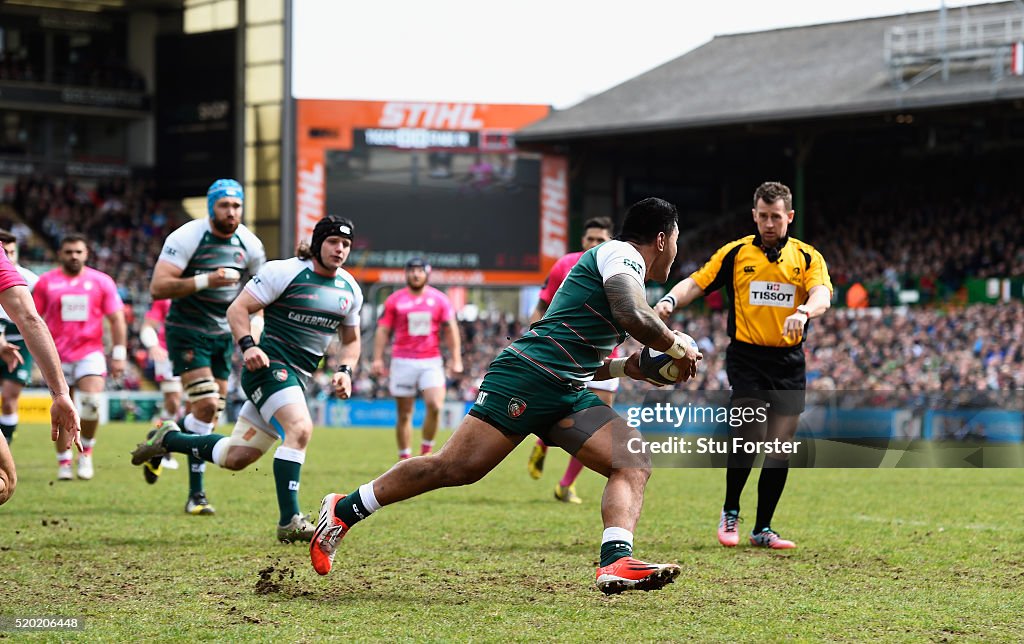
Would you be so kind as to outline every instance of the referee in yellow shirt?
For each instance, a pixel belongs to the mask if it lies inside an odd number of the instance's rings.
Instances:
[[[745,440],[790,442],[795,436],[800,413],[804,410],[805,360],[802,346],[808,321],[825,313],[830,307],[832,288],[825,260],[815,248],[786,234],[795,216],[790,188],[778,182],[765,182],[754,191],[752,214],[758,233],[727,243],[716,251],[704,266],[674,286],[654,309],[666,320],[677,306],[685,306],[704,295],[725,286],[729,297],[728,334],[731,340],[726,355],[726,370],[732,389],[732,405],[757,408],[767,403],[767,422],[746,425],[736,432]],[[777,535],[770,524],[787,479],[789,462],[786,454],[767,455],[759,478],[757,516],[750,539],[752,545],[777,549],[793,548],[796,544]],[[726,491],[717,537],[723,546],[737,546],[740,497],[756,455],[743,453],[730,455]]]

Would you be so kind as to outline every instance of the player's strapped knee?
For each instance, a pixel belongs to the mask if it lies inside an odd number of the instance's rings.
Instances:
[[[100,417],[100,413],[107,400],[106,394],[101,392],[86,392],[76,391],[74,395],[74,400],[82,421],[98,421]]]
[[[250,420],[241,415],[237,421],[227,443],[227,449],[219,450],[215,455],[217,464],[223,466],[226,461],[227,453],[232,447],[237,446],[252,448],[258,450],[262,456],[278,441],[278,436],[255,424]]]
[[[220,397],[220,390],[216,382],[213,379],[203,378],[190,383],[185,387],[185,391],[188,401],[193,404],[201,400]]]
[[[561,448],[574,457],[586,441],[605,425],[619,416],[606,405],[597,405],[574,413],[564,419],[546,432],[538,435],[547,445],[553,445]]]
[[[163,393],[179,393],[183,391],[183,388],[180,379],[166,379],[160,382],[160,391]]]

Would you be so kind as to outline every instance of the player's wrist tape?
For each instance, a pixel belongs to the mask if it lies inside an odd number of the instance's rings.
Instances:
[[[343,364],[338,366],[335,373],[345,373],[351,376],[352,374],[352,369],[349,365]]]
[[[112,347],[111,354],[111,358],[114,360],[127,360],[127,350],[125,345],[116,345]]]
[[[257,345],[252,335],[246,335],[238,340],[237,344],[243,353],[249,349],[257,346]]]
[[[147,326],[140,331],[139,337],[142,344],[146,349],[151,349],[159,343],[159,339],[156,331],[153,327]]]
[[[675,297],[670,293],[668,293],[660,299],[658,303],[667,302],[672,306],[673,310],[677,307],[677,301]]]
[[[675,336],[675,340],[673,345],[664,352],[673,358],[678,359],[685,357],[687,348],[683,341],[679,336]]]
[[[194,276],[195,290],[200,291],[205,289],[209,287],[209,274],[205,273],[201,273]]]
[[[611,360],[608,364],[609,375],[613,378],[620,378],[626,376],[625,368],[628,358],[617,358]]]

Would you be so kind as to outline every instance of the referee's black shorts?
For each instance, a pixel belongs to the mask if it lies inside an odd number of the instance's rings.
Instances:
[[[727,349],[726,358],[726,371],[732,390],[732,399],[755,399],[771,403],[770,411],[783,415],[800,415],[805,407],[806,372],[804,355],[802,346],[790,347],[763,347],[733,340]]]

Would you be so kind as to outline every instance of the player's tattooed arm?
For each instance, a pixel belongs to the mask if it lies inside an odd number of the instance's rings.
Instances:
[[[627,332],[641,344],[663,351],[673,346],[675,339],[672,332],[647,303],[644,290],[635,279],[625,274],[611,276],[603,285],[615,321]]]

